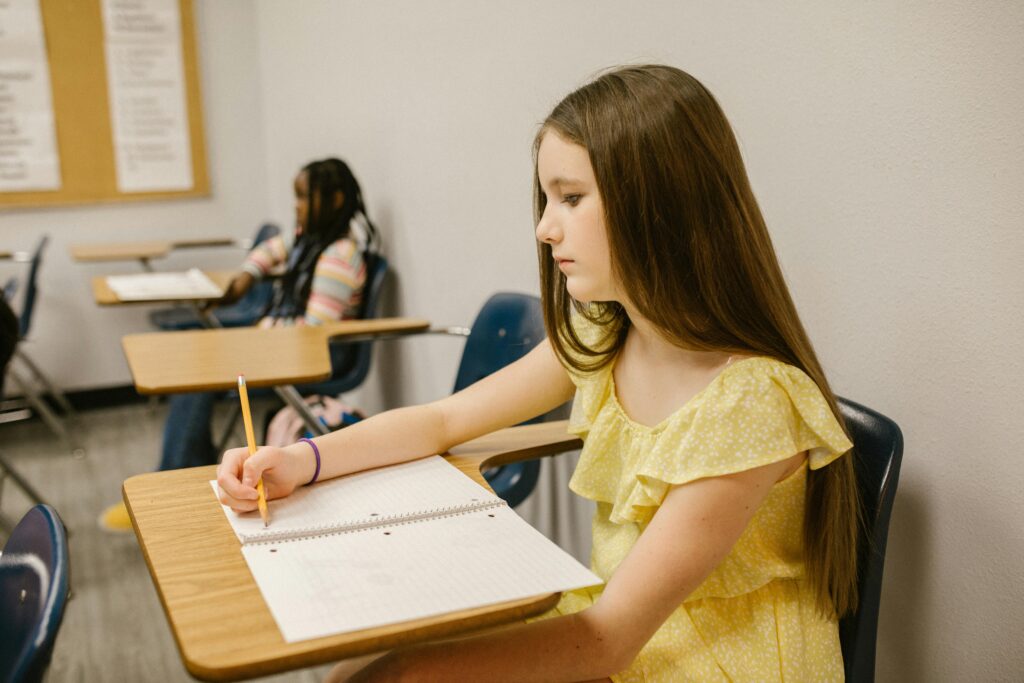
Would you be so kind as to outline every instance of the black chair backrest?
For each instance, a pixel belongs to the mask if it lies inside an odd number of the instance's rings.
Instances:
[[[364,381],[369,372],[372,358],[373,341],[349,342],[339,340],[330,342],[330,352],[332,367],[332,378],[324,383],[296,387],[303,394],[317,394],[336,395],[355,389]],[[366,271],[366,279],[363,298],[361,319],[372,319],[380,316],[380,304],[389,266],[385,256],[368,251],[365,255]]]
[[[512,293],[498,293],[488,299],[474,321],[462,355],[453,391],[458,391],[493,373],[527,354],[546,336],[540,299],[534,296]],[[499,467],[484,472],[486,479],[495,492],[514,507],[526,499],[536,485],[540,470],[540,461],[532,460]],[[539,416],[528,423],[541,422],[546,416]]]
[[[8,364],[13,355],[20,338],[20,328],[18,319],[6,300],[0,298],[0,399],[4,397],[3,388]]]
[[[26,338],[29,331],[37,293],[37,278],[41,263],[42,253],[46,246],[49,239],[48,235],[44,235],[37,244],[30,262],[29,272],[28,272],[20,315],[20,338]]]
[[[46,504],[34,506],[22,519],[9,536],[0,556],[0,666],[0,681],[34,682],[41,680],[50,660],[55,640],[63,618],[69,583],[69,559],[65,528],[55,510]]]
[[[892,420],[860,404],[839,397],[839,406],[854,443],[855,464],[865,516],[865,527],[859,550],[860,569],[858,578],[859,606],[855,613],[841,620],[839,627],[847,681],[861,683],[874,681],[877,626],[888,529],[901,466],[903,443],[902,431]]]

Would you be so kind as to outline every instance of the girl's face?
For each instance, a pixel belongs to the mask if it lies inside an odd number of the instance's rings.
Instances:
[[[613,277],[602,202],[587,150],[580,146],[566,141],[552,130],[543,135],[538,152],[537,168],[539,181],[546,200],[544,212],[536,228],[537,240],[549,244],[558,267],[566,277],[567,290],[572,297],[580,302],[603,301],[621,301],[620,290]]]
[[[294,180],[295,205],[296,219],[296,236],[300,235],[308,228],[310,208],[309,185],[309,181],[308,172],[301,170]]]

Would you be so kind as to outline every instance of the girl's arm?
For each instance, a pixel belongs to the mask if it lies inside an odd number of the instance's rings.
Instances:
[[[458,444],[550,411],[572,397],[575,388],[546,339],[526,356],[458,393],[429,404],[385,412],[346,428],[315,439],[321,455],[320,480],[444,452]],[[314,452],[308,444],[301,442],[282,449],[263,447],[249,458],[245,448],[227,450],[217,471],[221,501],[240,512],[256,509],[255,483],[261,474],[269,499],[285,496],[312,478],[315,468]]]
[[[278,264],[284,261],[287,255],[287,250],[282,237],[277,236],[259,244],[252,249],[243,263],[241,272],[233,278],[226,289],[223,297],[213,305],[221,306],[233,304],[243,297],[257,280],[262,279]]]
[[[256,281],[266,276],[276,267],[287,260],[287,248],[283,236],[277,235],[256,245],[249,253],[242,266],[243,271],[249,274]]]
[[[462,680],[513,681],[589,680],[608,677],[628,667],[651,636],[731,550],[773,484],[802,466],[803,453],[786,460],[732,475],[705,479],[673,487],[651,522],[608,583],[597,604],[577,614],[522,624],[478,637],[425,645],[392,652],[355,675],[350,681],[439,681]]]

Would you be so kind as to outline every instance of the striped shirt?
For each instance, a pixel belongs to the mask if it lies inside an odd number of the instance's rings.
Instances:
[[[313,279],[304,317],[297,319],[276,319],[266,318],[260,322],[260,327],[300,324],[316,325],[339,320],[356,318],[360,315],[364,285],[366,280],[366,266],[361,249],[355,240],[345,237],[329,245],[320,255],[315,266]],[[243,269],[257,279],[263,278],[287,262],[288,248],[281,236],[276,236],[253,248],[243,265]]]

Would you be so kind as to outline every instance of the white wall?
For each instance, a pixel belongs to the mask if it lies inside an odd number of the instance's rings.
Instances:
[[[467,323],[488,293],[498,290],[536,291],[530,203],[530,143],[537,125],[557,100],[600,68],[624,62],[664,61],[693,72],[715,92],[733,123],[797,302],[836,390],[889,414],[901,424],[908,444],[890,538],[879,642],[880,681],[1018,680],[1024,665],[1018,637],[1024,629],[1024,478],[1017,449],[1024,439],[1019,407],[1024,299],[1022,209],[1024,5],[1017,3],[699,3],[662,0],[629,6],[586,2],[369,2],[198,1],[206,126],[214,191],[210,200],[0,213],[2,247],[27,248],[44,229],[56,238],[45,269],[34,352],[66,387],[124,384],[129,378],[117,342],[121,334],[147,329],[142,311],[97,311],[87,293],[88,278],[109,269],[71,264],[68,243],[230,231],[245,236],[264,218],[291,221],[291,174],[309,159],[337,153],[352,162],[399,275],[390,310],[447,323]],[[433,398],[449,391],[460,347],[448,339],[417,339],[390,345],[378,358],[380,371],[356,400],[369,407]]]
[[[536,290],[530,211],[530,143],[537,124],[560,97],[600,68],[624,62],[661,60],[689,70],[715,91],[740,137],[753,181],[803,317],[837,390],[893,416],[904,429],[908,448],[891,533],[879,642],[880,681],[1012,680],[1024,669],[1018,638],[1024,627],[1024,510],[1019,445],[1024,438],[1019,405],[1024,300],[1022,208],[1024,92],[1021,67],[1024,6],[1013,3],[703,3],[663,1],[629,5],[583,2],[305,2],[301,5],[265,0],[259,4],[264,130],[272,213],[285,218],[291,209],[286,189],[292,173],[307,159],[332,153],[347,157],[362,182],[400,278],[395,307],[443,323],[469,321],[486,295],[498,289]],[[446,340],[403,342],[405,354],[381,356],[403,387],[390,398],[421,401],[447,392],[459,349]],[[373,404],[378,390],[371,387],[362,399]]]
[[[0,249],[31,250],[42,233],[51,237],[39,277],[40,291],[27,350],[59,385],[72,389],[131,384],[131,379],[120,346],[121,335],[152,330],[146,318],[147,306],[98,309],[91,296],[90,281],[96,275],[139,272],[136,263],[78,264],[71,259],[68,246],[79,243],[144,240],[221,235],[250,237],[267,214],[259,82],[259,58],[255,8],[250,2],[197,2],[196,6],[197,36],[211,194],[209,198],[71,207],[59,209],[5,209],[0,214]],[[203,250],[154,264],[163,269],[183,268],[192,265],[226,269],[236,267],[245,253],[237,250]],[[0,281],[27,273],[23,265],[0,261]]]

